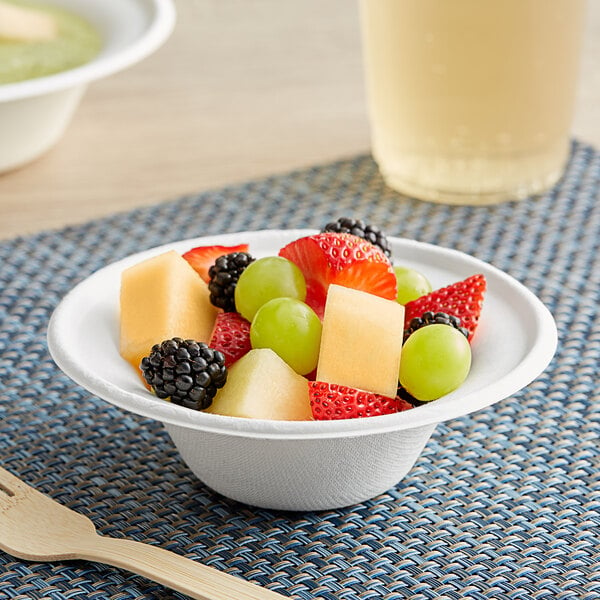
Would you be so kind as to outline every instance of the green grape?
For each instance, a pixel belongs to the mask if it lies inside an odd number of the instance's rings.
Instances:
[[[285,258],[277,256],[269,256],[257,260],[248,265],[239,278],[235,291],[235,303],[237,311],[248,321],[252,321],[259,308],[271,299],[282,297],[294,298],[304,302],[306,295],[306,285],[304,277],[299,268],[292,262]]]
[[[277,354],[293,369],[301,375],[306,375],[316,368],[319,352],[322,326],[320,320],[314,311],[302,301],[291,298],[276,298],[265,303],[257,312],[251,324],[250,335],[251,344],[253,348],[270,348]]]
[[[411,301],[429,293],[432,291],[432,286],[426,277],[418,271],[407,267],[395,266],[394,269],[397,281],[397,302],[404,305]]]
[[[424,401],[434,400],[458,388],[465,380],[469,372],[471,364],[471,348],[465,336],[455,328],[442,324],[436,324],[422,327],[409,336],[402,349],[399,373],[399,379],[402,386],[412,395],[419,400]]]

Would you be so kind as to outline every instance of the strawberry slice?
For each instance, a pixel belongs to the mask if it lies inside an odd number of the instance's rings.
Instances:
[[[378,394],[336,384],[319,381],[308,381],[309,397],[314,420],[333,420],[366,417],[391,414],[412,408],[410,404],[400,397],[392,398]]]
[[[237,313],[233,312],[224,312],[217,314],[214,328],[209,343],[210,347],[223,353],[225,357],[225,366],[229,367],[251,349],[250,334],[250,322]]]
[[[327,232],[308,236],[295,240],[281,249],[279,255],[295,263],[303,273],[306,281],[307,289],[306,303],[322,318],[329,284],[336,284],[370,293],[391,300],[396,300],[396,277],[389,259],[380,248],[363,239],[351,234]]]
[[[398,395],[395,398],[396,403],[397,407],[397,411],[395,412],[402,412],[402,411],[411,409],[415,407],[415,405],[410,403],[410,402]]]
[[[201,246],[193,248],[182,255],[200,276],[205,282],[209,282],[208,270],[214,263],[218,257],[235,252],[248,252],[248,244],[242,244],[235,246],[224,246],[220,245],[206,246]]]
[[[413,317],[421,317],[426,311],[437,312],[443,312],[460,318],[461,324],[469,333],[468,338],[470,342],[477,327],[484,299],[487,283],[484,274],[475,274],[462,281],[456,282],[446,287],[434,291],[426,295],[409,302],[405,306],[405,329]]]

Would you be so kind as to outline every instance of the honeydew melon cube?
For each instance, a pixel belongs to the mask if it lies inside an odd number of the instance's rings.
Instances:
[[[218,391],[211,405],[205,412],[235,417],[276,420],[312,420],[312,414],[308,392],[308,384],[306,379],[297,373],[271,349],[253,349],[231,366],[225,386]]]
[[[324,313],[321,342],[316,378],[317,380],[351,387],[392,397],[396,397],[404,324],[404,307],[395,301],[386,299],[361,291],[334,284],[329,286]]]
[[[137,369],[142,358],[148,354],[154,344],[176,337],[208,343],[213,329],[218,309],[211,304],[207,285],[184,258],[175,251],[171,250],[143,261],[127,269],[122,273],[120,295],[120,354]]]

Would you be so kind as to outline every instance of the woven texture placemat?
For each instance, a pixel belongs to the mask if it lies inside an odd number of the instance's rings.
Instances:
[[[60,502],[92,518],[101,534],[147,541],[296,598],[355,599],[600,599],[600,462],[599,458],[600,268],[600,153],[576,142],[563,182],[543,197],[485,208],[440,206],[401,197],[385,187],[371,158],[363,156],[184,198],[76,226],[0,243],[0,464]],[[133,252],[178,239],[222,232],[274,228],[317,227],[338,216],[360,216],[396,235],[459,249],[502,268],[527,286],[553,311],[561,337],[557,353],[546,372],[522,392],[488,409],[439,426],[412,471],[399,485],[373,500],[346,509],[317,513],[282,513],[255,509],[217,496],[191,475],[160,424],[126,413],[94,397],[62,375],[48,356],[45,337],[49,315],[67,291],[93,271]],[[181,599],[181,595],[119,570],[82,562],[40,564],[18,561],[0,551],[0,599]]]

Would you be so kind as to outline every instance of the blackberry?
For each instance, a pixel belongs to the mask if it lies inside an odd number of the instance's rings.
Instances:
[[[229,254],[223,255],[217,258],[215,262],[209,269],[208,274],[210,279],[208,285],[211,303],[215,306],[222,309],[226,312],[235,312],[236,309],[235,304],[234,294],[238,279],[243,271],[249,264],[255,260],[249,253],[243,252],[234,252]]]
[[[461,321],[459,317],[442,312],[433,313],[432,311],[426,311],[419,317],[413,317],[404,331],[404,335],[403,342],[405,342],[411,334],[422,327],[433,324],[443,324],[451,326],[455,328],[465,335],[468,339],[469,334],[468,330],[461,326]]]
[[[383,231],[375,226],[367,224],[362,219],[354,219],[343,217],[333,222],[327,223],[320,232],[349,233],[366,240],[371,243],[377,246],[384,252],[387,257],[391,257],[391,249],[386,236]]]
[[[202,410],[209,407],[218,389],[225,384],[227,377],[224,354],[211,348],[205,343],[175,337],[153,346],[149,355],[143,358],[140,366],[144,378],[154,391],[157,397],[164,399],[169,398],[173,403],[197,410]]]

